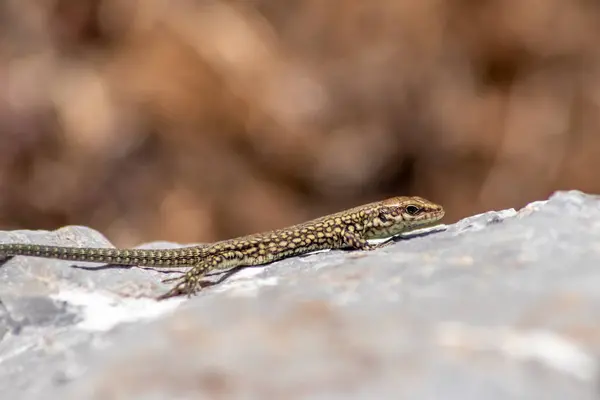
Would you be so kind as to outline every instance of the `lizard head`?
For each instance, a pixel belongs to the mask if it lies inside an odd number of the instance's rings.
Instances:
[[[394,197],[380,202],[373,208],[368,221],[365,227],[365,234],[370,239],[376,239],[389,237],[402,233],[434,225],[446,214],[443,207],[420,197]]]

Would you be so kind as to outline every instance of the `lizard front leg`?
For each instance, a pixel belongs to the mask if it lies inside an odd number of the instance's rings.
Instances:
[[[380,244],[376,245],[371,244],[359,234],[355,231],[352,231],[347,229],[342,232],[342,240],[344,244],[348,247],[352,249],[361,250],[373,250],[381,246]]]

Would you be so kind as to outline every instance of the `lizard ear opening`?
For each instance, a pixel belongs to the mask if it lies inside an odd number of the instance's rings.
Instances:
[[[382,212],[378,216],[379,220],[383,223],[386,223],[389,219],[388,220],[388,216],[387,214]]]

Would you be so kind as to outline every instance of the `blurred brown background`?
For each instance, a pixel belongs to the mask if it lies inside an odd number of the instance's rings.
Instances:
[[[119,247],[148,241],[207,242],[287,225],[394,194],[417,194],[445,205],[448,223],[473,213],[522,205],[564,188],[600,193],[600,3],[587,0],[441,0],[331,0],[327,1],[231,0],[6,0],[0,3],[0,229],[52,229],[69,224],[88,225],[102,232]]]

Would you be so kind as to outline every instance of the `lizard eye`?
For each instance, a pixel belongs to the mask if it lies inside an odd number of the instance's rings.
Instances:
[[[406,212],[410,215],[417,215],[422,210],[418,207],[413,205],[408,205],[405,209]]]

